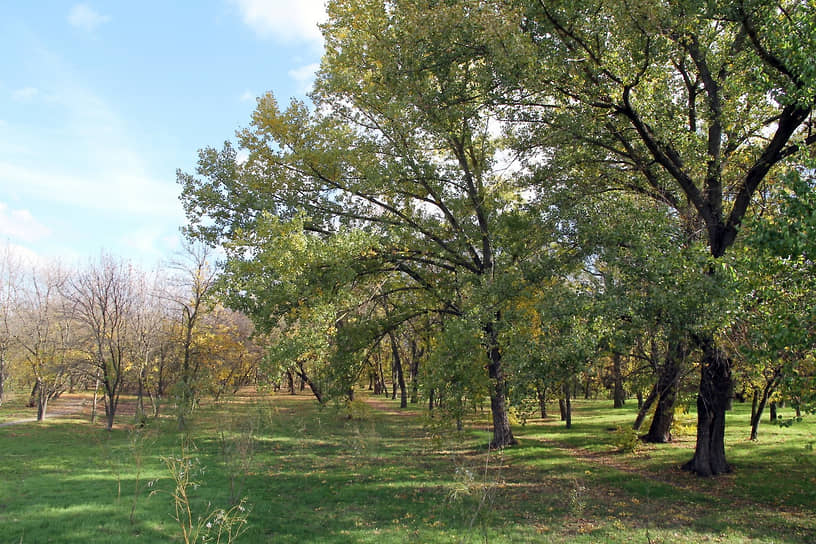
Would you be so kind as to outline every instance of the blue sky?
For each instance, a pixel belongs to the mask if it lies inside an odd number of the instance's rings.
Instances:
[[[323,45],[316,24],[324,17],[323,0],[225,0],[110,2],[35,1],[5,2],[0,19],[0,132],[0,242],[30,256],[73,262],[95,257],[103,250],[148,265],[172,257],[179,244],[178,228],[184,223],[175,176],[176,169],[193,171],[199,147],[220,145],[248,122],[257,96],[270,90],[284,103],[292,96],[302,96],[309,88]]]

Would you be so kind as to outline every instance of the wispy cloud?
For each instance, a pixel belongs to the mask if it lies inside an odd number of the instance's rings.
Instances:
[[[315,75],[320,66],[319,63],[314,63],[290,70],[289,69],[288,75],[297,82],[300,88],[300,91],[305,93],[310,91],[315,79]]]
[[[322,36],[317,24],[326,20],[325,0],[233,0],[240,12],[243,21],[255,31],[260,37],[276,39],[285,42],[310,42],[318,45],[322,44]]]
[[[91,171],[84,175],[72,175],[45,167],[40,168],[0,161],[0,185],[16,187],[43,200],[50,200],[79,209],[153,217],[183,217],[181,208],[174,183],[150,178],[149,176],[106,168]]]
[[[41,94],[38,88],[29,86],[14,90],[11,95],[13,100],[19,102],[31,102]]]
[[[257,94],[249,90],[245,90],[240,96],[239,99],[241,102],[245,102],[247,103],[252,102],[256,100]]]
[[[7,238],[28,243],[35,242],[47,237],[51,234],[51,229],[40,222],[27,210],[11,210],[7,204],[0,202],[0,238]]]
[[[75,27],[86,31],[91,32],[103,24],[109,22],[112,17],[101,14],[85,3],[81,3],[73,6],[68,14],[67,19],[70,24]]]

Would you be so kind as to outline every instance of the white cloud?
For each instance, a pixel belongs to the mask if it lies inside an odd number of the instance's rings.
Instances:
[[[131,214],[143,216],[183,218],[181,205],[178,199],[177,189],[174,183],[153,179],[144,175],[118,170],[105,169],[92,171],[85,175],[73,175],[44,168],[37,168],[0,161],[0,185],[16,187],[41,199],[55,201],[62,205],[79,209],[120,214]]]
[[[0,237],[4,237],[29,243],[37,241],[47,237],[51,234],[51,230],[46,226],[36,220],[28,210],[12,210],[4,203],[0,202]]]
[[[322,44],[322,36],[317,24],[326,20],[325,0],[231,0],[237,5],[244,23],[248,25],[261,37],[271,37],[284,42],[311,42],[317,44]]]
[[[101,14],[86,4],[82,3],[73,6],[70,11],[67,19],[70,24],[75,27],[90,32],[94,30],[111,19],[110,16]]]
[[[35,99],[40,93],[39,89],[31,86],[17,89],[12,92],[12,99],[19,102],[29,102]]]
[[[250,90],[246,90],[240,95],[239,100],[242,102],[254,102],[256,99],[257,95],[251,91]]]
[[[315,75],[320,66],[319,63],[313,63],[289,71],[288,75],[298,83],[300,87],[300,91],[305,93],[310,91],[315,78]]]

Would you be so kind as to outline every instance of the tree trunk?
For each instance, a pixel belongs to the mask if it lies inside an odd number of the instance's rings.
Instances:
[[[649,431],[643,439],[646,443],[666,443],[671,441],[671,426],[673,421],[681,363],[685,360],[688,350],[684,342],[678,341],[670,341],[664,362],[661,367],[657,385],[658,401]]]
[[[287,380],[287,384],[289,391],[290,395],[296,395],[297,393],[295,386],[295,380],[293,375],[291,371],[287,369],[286,374]]]
[[[638,389],[636,396],[637,402],[637,406],[639,410],[642,408],[644,400],[642,390]]]
[[[37,385],[36,390],[38,391],[37,400],[37,421],[43,421],[46,416],[48,396],[44,387],[40,380],[37,380]]]
[[[428,404],[429,414],[430,412],[432,418],[432,416],[434,407],[434,402],[435,390],[432,388],[430,388],[428,394]]]
[[[403,368],[399,351],[394,335],[389,332],[389,337],[392,349],[392,354],[397,382],[399,386],[400,394],[400,408],[407,408],[408,401],[406,385],[403,372]],[[396,384],[395,386],[395,393],[396,391]]]
[[[40,386],[39,380],[36,380],[30,394],[29,399],[26,406],[32,408],[36,406],[38,401],[38,393]]]
[[[658,387],[655,383],[646,399],[641,403],[640,408],[634,423],[633,424],[633,430],[638,431],[642,425],[642,424],[652,405],[658,396]]]
[[[713,337],[705,337],[698,340],[703,352],[700,385],[697,401],[698,419],[696,448],[693,458],[681,467],[700,476],[708,476],[731,472],[731,468],[726,461],[724,444],[725,414],[729,398],[732,394],[733,388],[730,359],[715,345]]]
[[[410,366],[411,388],[411,396],[410,401],[412,405],[418,403],[419,389],[418,375],[419,371],[419,359],[421,355],[415,340],[411,340],[411,362]]]
[[[546,387],[537,387],[536,390],[539,407],[541,418],[543,419],[548,417],[547,411],[546,398]]]
[[[567,429],[570,429],[572,425],[571,418],[571,398],[569,385],[565,384],[563,389],[564,391],[564,403],[565,407],[564,414],[565,425]]]
[[[613,353],[613,408],[623,408],[625,403],[625,392],[623,386],[623,378],[621,372],[621,356],[617,353]]]
[[[302,363],[298,363],[298,375],[300,379],[302,384],[308,385],[312,392],[315,397],[320,404],[323,404],[323,400],[322,393],[319,386],[312,381],[310,377],[306,374],[304,369]]]
[[[562,397],[563,398],[559,398],[559,404],[560,420],[562,421],[566,421],[567,417],[566,408],[566,404],[564,398]]]
[[[770,420],[771,422],[775,422],[778,416],[777,411],[777,403],[775,402],[771,402],[770,407]]]
[[[491,381],[490,392],[491,406],[493,425],[493,438],[490,443],[490,447],[496,449],[517,444],[510,427],[506,397],[506,384],[497,337],[492,324],[487,324],[485,330],[489,342],[488,349],[488,374]]]

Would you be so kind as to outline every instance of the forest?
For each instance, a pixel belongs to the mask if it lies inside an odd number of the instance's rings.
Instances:
[[[309,101],[261,95],[249,123],[221,146],[201,148],[195,172],[177,172],[189,243],[177,261],[150,273],[107,254],[71,271],[54,264],[32,272],[7,252],[0,261],[0,390],[24,391],[42,420],[51,400],[76,389],[100,396],[106,429],[115,431],[120,394],[135,406],[135,421],[148,426],[164,417],[180,432],[215,405],[252,387],[283,399],[284,413],[318,414],[301,428],[319,427],[313,440],[349,440],[361,456],[386,446],[373,410],[405,415],[435,436],[455,436],[471,450],[521,457],[531,441],[529,423],[553,419],[558,444],[584,448],[572,468],[580,479],[592,443],[613,428],[620,452],[649,447],[655,472],[674,479],[677,466],[695,485],[738,477],[747,451],[763,437],[805,432],[802,452],[812,452],[816,388],[816,311],[812,302],[816,282],[816,153],[813,108],[816,97],[816,4],[806,0],[618,1],[331,0],[323,30],[325,49]],[[339,438],[315,422],[341,410],[340,422],[373,422]],[[486,490],[472,506],[473,519],[484,523]],[[689,448],[663,454],[680,435],[688,435]],[[803,453],[804,479],[812,479],[813,457]],[[541,463],[562,455],[542,448]],[[770,466],[775,460],[758,455],[752,462]]]

